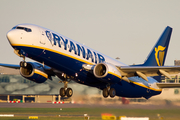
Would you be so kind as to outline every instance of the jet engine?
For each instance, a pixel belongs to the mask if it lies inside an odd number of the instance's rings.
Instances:
[[[98,78],[100,78],[104,81],[112,82],[114,83],[119,82],[120,78],[121,78],[121,74],[119,70],[114,65],[107,63],[99,63],[94,67],[93,72],[94,76]],[[115,79],[116,78],[118,79]]]
[[[45,82],[48,78],[48,76],[45,72],[43,65],[42,65],[38,63],[27,62],[27,63],[26,67],[20,67],[20,73],[23,77],[28,79],[37,83],[41,83]]]

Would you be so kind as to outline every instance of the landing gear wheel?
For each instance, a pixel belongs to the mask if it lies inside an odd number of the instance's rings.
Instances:
[[[20,67],[27,67],[27,63],[25,61],[21,61],[20,63]]]
[[[60,91],[60,95],[61,97],[65,97],[66,93],[65,88],[61,88]]]
[[[67,97],[71,97],[73,94],[73,90],[71,88],[67,88],[66,93]]]
[[[20,67],[23,67],[23,61],[20,62]]]
[[[109,94],[111,98],[115,97],[116,93],[115,89],[113,88],[111,88],[109,92]]]
[[[106,98],[107,98],[109,94],[108,89],[109,88],[104,88],[103,91],[103,97]]]

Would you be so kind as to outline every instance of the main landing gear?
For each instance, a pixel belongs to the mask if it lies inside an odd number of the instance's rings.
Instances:
[[[71,88],[67,88],[68,81],[59,81],[64,83],[64,87],[60,89],[60,91],[59,92],[61,97],[66,97],[64,96],[71,97],[73,94],[73,90]]]
[[[112,98],[115,97],[116,93],[116,92],[114,88],[106,87],[108,88],[104,88],[103,91],[103,97],[106,98],[109,96]]]

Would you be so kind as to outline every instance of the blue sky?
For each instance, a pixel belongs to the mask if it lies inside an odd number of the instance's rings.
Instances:
[[[180,48],[180,6],[179,8],[180,2],[179,0],[146,0],[148,1],[140,0],[90,0],[92,1],[84,0],[53,0],[49,1],[41,0],[18,0],[14,1],[10,0],[0,0],[0,13],[1,17],[0,28],[0,38],[1,42],[0,47],[0,63],[9,63],[18,64],[22,59],[15,55],[12,48],[8,42],[6,37],[6,33],[14,26],[21,23],[30,23],[39,25],[53,30],[83,44],[92,48],[113,58],[119,57],[121,62],[128,64],[136,64],[143,63],[145,59],[149,53],[166,26],[171,26],[173,29],[171,40],[165,64],[168,65],[173,65],[175,59],[180,59],[180,54],[179,56]]]

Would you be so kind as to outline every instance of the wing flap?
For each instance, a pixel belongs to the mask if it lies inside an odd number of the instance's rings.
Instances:
[[[163,75],[170,79],[172,79],[170,75],[168,75],[170,74],[165,71],[160,69],[159,72]]]
[[[180,66],[120,66],[122,67],[116,66],[119,70],[120,71],[122,76],[130,77],[137,76],[138,76],[144,79],[145,80],[146,80],[145,78],[149,76],[156,76],[163,75],[169,78],[171,78],[170,75],[180,73]]]

